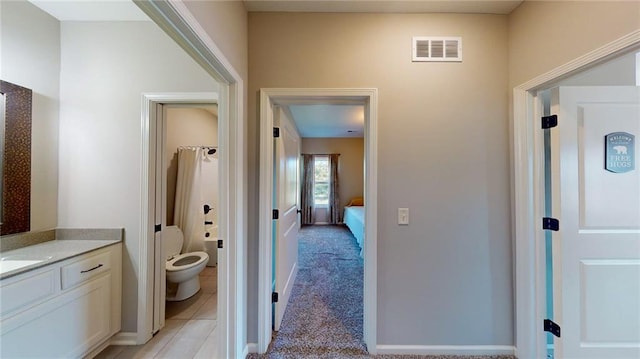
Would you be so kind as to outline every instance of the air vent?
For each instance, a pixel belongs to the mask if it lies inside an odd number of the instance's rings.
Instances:
[[[413,37],[413,62],[462,62],[462,39],[459,37]]]

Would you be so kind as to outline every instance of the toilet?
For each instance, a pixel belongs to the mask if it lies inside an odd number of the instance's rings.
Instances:
[[[199,274],[205,267],[209,259],[208,253],[200,251],[180,254],[184,239],[181,229],[176,226],[167,226],[163,232],[163,240],[164,250],[166,254],[166,270],[167,290],[166,301],[181,301],[189,298],[197,293],[200,289]]]

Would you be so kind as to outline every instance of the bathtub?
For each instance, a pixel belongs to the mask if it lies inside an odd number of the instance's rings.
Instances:
[[[205,237],[204,241],[205,249],[209,257],[206,267],[215,267],[217,264],[217,249],[218,236],[217,225],[211,229],[209,237]]]

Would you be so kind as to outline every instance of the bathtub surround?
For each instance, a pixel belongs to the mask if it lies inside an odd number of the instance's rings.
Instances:
[[[205,250],[204,239],[216,224],[217,219],[218,193],[218,168],[216,152],[214,147],[186,146],[178,148],[178,171],[177,176],[174,219],[175,225],[181,229],[184,234],[184,242],[182,248],[182,253]]]

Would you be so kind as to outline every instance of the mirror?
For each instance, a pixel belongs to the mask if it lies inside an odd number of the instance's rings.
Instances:
[[[0,165],[0,174],[2,178],[2,184],[0,188],[1,195],[0,226],[0,235],[4,235],[30,231],[31,166],[31,149],[32,91],[21,86],[0,80],[0,92],[2,96],[2,128],[0,142],[0,157],[2,161]]]

